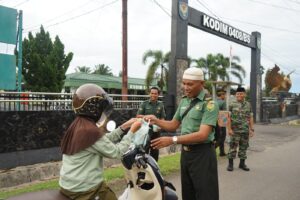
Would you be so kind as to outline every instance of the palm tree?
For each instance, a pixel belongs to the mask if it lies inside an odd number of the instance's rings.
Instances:
[[[77,72],[87,73],[87,74],[91,73],[91,69],[89,67],[83,66],[77,66],[75,70]]]
[[[97,64],[99,65],[95,65],[94,69],[93,74],[97,74],[106,75],[113,76],[113,73],[111,72],[111,68],[107,66],[104,64]]]
[[[162,51],[158,50],[149,50],[145,52],[142,59],[143,64],[146,64],[148,59],[151,58],[152,58],[152,62],[149,64],[148,69],[145,81],[146,87],[148,90],[151,83],[152,83],[155,78],[155,74],[159,74],[160,74],[160,80],[158,81],[159,87],[163,90],[164,87],[168,76],[168,72],[169,62],[170,52],[167,52],[165,55]],[[160,73],[158,73],[156,72],[160,69],[161,70]],[[159,75],[158,76],[156,75],[158,77]]]
[[[210,80],[214,80],[216,77],[215,72],[217,71],[217,67],[215,58],[216,57],[211,54],[209,54],[205,57],[207,58],[192,59],[192,63],[195,63],[195,65],[193,65],[193,67],[197,67],[202,69],[203,70],[205,79]]]
[[[239,64],[240,62],[240,58],[237,56],[233,56],[231,63],[231,74],[238,78],[241,84],[243,82],[243,78],[247,77],[246,76],[246,72],[243,66]],[[238,76],[240,75],[241,72],[242,74],[242,76]]]
[[[221,80],[230,80],[230,77],[228,76],[233,76],[237,78],[241,84],[242,82],[243,84],[243,78],[245,78],[246,74],[246,72],[244,68],[239,64],[240,62],[240,58],[237,56],[233,56],[231,62],[231,70],[230,67],[230,59],[229,57],[225,57],[221,54],[217,54],[217,62],[219,65],[217,66],[221,66],[221,70],[220,71],[219,76]]]
[[[203,69],[205,77],[208,80],[218,80],[218,78],[224,81],[226,80],[230,80],[230,75],[232,75],[239,79],[239,82],[242,83],[246,73],[244,69],[241,65],[237,64],[241,61],[240,60],[238,56],[233,56],[232,59],[231,66],[231,70],[230,67],[230,62],[229,57],[225,57],[221,54],[211,55],[213,54],[208,54],[205,58],[193,59],[192,62],[195,63],[194,67],[198,67]]]

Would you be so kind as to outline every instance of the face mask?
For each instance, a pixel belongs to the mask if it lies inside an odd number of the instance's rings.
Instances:
[[[149,140],[149,134],[148,136],[149,129],[149,125],[150,121],[148,122],[147,122],[143,120],[140,129],[135,132],[133,140],[133,144],[137,147],[140,147],[145,148]]]

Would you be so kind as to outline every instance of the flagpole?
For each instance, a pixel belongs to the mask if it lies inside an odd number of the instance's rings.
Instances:
[[[232,68],[231,70],[232,64],[232,47],[230,44],[230,50],[229,55],[230,53],[229,60],[229,75],[228,73],[229,80],[229,84],[227,84],[226,91],[226,110],[230,109],[229,108],[229,103],[228,103],[230,99],[231,83],[231,76]]]
[[[229,76],[229,81],[231,81],[230,74],[231,76],[231,67],[232,63],[231,65],[232,61],[232,47],[230,44],[230,51],[229,64],[229,73],[230,71]]]

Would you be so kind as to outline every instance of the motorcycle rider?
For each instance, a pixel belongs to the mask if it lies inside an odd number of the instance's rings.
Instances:
[[[59,182],[60,188],[60,192],[71,199],[82,200],[98,199],[105,200],[118,200],[115,194],[106,184],[103,177],[103,157],[120,159],[123,154],[127,151],[134,134],[141,126],[141,122],[134,118],[126,122],[108,134],[105,127],[108,117],[112,110],[113,101],[102,88],[94,84],[84,84],[77,89],[73,97],[73,107],[76,117],[67,130],[63,137],[61,144],[61,148],[63,156]],[[121,137],[129,127],[131,127],[127,134],[121,140]],[[100,125],[98,129],[96,123]]]

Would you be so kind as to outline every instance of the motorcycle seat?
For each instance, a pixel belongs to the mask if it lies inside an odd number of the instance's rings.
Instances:
[[[32,192],[23,194],[13,197],[6,199],[9,200],[69,200],[69,198],[68,198],[62,194],[61,194],[59,190],[42,190],[44,191]]]

